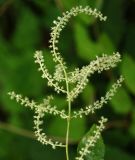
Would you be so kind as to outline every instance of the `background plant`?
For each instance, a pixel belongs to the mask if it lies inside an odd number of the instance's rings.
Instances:
[[[68,71],[66,64],[59,51],[57,45],[59,41],[60,34],[63,29],[71,17],[77,16],[79,14],[84,13],[87,15],[94,16],[100,19],[100,21],[105,21],[106,17],[103,16],[101,12],[97,11],[97,9],[92,10],[89,6],[84,7],[80,6],[76,6],[78,7],[74,7],[69,11],[64,12],[62,17],[58,17],[57,20],[53,21],[54,25],[51,29],[52,30],[51,34],[50,45],[53,61],[56,62],[54,75],[50,74],[45,64],[43,55],[41,51],[36,51],[35,56],[34,54],[35,61],[39,66],[38,70],[42,72],[42,78],[46,78],[48,82],[48,86],[53,87],[57,93],[62,93],[66,94],[67,110],[68,110],[66,115],[65,110],[58,110],[56,105],[52,107],[50,100],[54,98],[52,96],[48,96],[48,98],[44,99],[42,104],[38,104],[32,100],[30,101],[27,97],[23,98],[21,95],[17,94],[13,91],[8,93],[12,99],[14,99],[22,105],[29,107],[33,110],[35,110],[34,123],[35,134],[37,138],[42,144],[51,145],[54,150],[57,147],[65,147],[66,155],[66,159],[69,160],[69,135],[71,131],[70,128],[71,118],[82,118],[82,116],[87,115],[91,113],[94,113],[96,109],[102,108],[103,104],[106,104],[108,100],[111,100],[114,95],[117,91],[118,87],[120,87],[123,80],[122,75],[116,83],[112,85],[112,88],[108,91],[104,97],[101,97],[101,99],[96,101],[91,105],[84,107],[77,111],[74,111],[72,116],[72,103],[84,89],[88,82],[88,78],[95,72],[101,73],[103,71],[115,67],[117,63],[121,60],[119,53],[114,53],[110,56],[103,54],[102,57],[97,57],[97,59],[90,62],[89,65],[84,66],[80,69],[76,68],[72,71]],[[99,126],[95,126],[95,128],[85,136],[80,144],[78,148],[78,156],[74,159],[79,160],[89,159],[97,160],[100,159],[104,159],[104,152],[101,144],[101,151],[96,147],[101,136],[101,133],[105,127],[104,123],[108,120],[102,116],[99,122]],[[66,120],[67,122],[66,129],[65,144],[61,144],[63,143],[58,141],[53,142],[52,138],[48,138],[45,132],[43,132],[41,125],[43,125],[43,117],[47,115],[45,113],[51,114]],[[62,81],[64,84],[63,86]]]
[[[98,54],[105,53],[111,53],[116,50],[118,50],[122,53],[123,59],[119,71],[111,70],[104,73],[99,78],[97,75],[93,76],[87,87],[79,97],[80,102],[76,102],[76,106],[82,106],[82,104],[88,104],[94,100],[105,94],[110,82],[116,79],[117,75],[122,73],[125,78],[125,83],[119,92],[120,94],[116,95],[108,106],[87,119],[84,117],[78,121],[74,120],[72,124],[72,134],[70,135],[71,141],[71,158],[76,152],[76,142],[88,129],[95,120],[99,119],[98,117],[103,114],[111,120],[107,124],[107,130],[104,134],[105,142],[107,145],[105,159],[114,159],[115,156],[125,159],[134,159],[134,97],[134,15],[134,1],[129,1],[120,0],[116,1],[82,1],[76,2],[68,1],[60,1],[61,3],[56,3],[53,1],[39,1],[41,2],[33,1],[30,2],[26,1],[19,1],[8,3],[4,3],[7,1],[1,1],[0,7],[1,23],[0,31],[1,35],[0,56],[1,61],[0,65],[1,97],[1,119],[3,123],[0,125],[3,129],[7,129],[16,133],[30,137],[34,137],[31,133],[18,130],[18,128],[23,128],[31,130],[32,120],[29,112],[22,108],[16,106],[16,104],[7,99],[6,93],[13,88],[18,92],[31,98],[39,100],[47,94],[52,93],[52,90],[46,88],[38,73],[36,72],[36,68],[31,58],[36,47],[37,48],[46,48],[44,52],[48,59],[50,58],[47,49],[48,33],[52,20],[63,11],[70,9],[73,5],[89,5],[95,8],[101,9],[104,14],[108,16],[108,21],[102,24],[95,20],[84,16],[80,16],[70,22],[70,26],[63,32],[63,36],[61,36],[62,45],[59,45],[65,59],[71,64],[70,67],[79,66],[85,65]],[[1,136],[0,153],[1,159],[43,159],[45,155],[49,159],[53,159],[64,153],[63,150],[56,150],[52,152],[48,147],[42,148],[39,144],[34,141],[1,130],[0,136]],[[64,136],[62,127],[65,123],[56,118],[49,117],[48,114],[47,119],[48,126],[46,126],[47,133],[51,135],[55,132],[56,136]],[[59,104],[60,110],[65,104],[62,97],[58,96],[55,103]],[[48,60],[49,71],[52,70],[51,66],[53,66],[52,62]],[[74,58],[71,59],[70,53],[74,53]],[[88,48],[83,45],[82,40],[87,44]],[[76,132],[75,126],[80,126],[77,128],[80,132]],[[27,82],[23,86],[24,78]],[[30,146],[26,149],[24,146]],[[122,102],[124,98],[126,102]],[[12,149],[8,147],[12,145]],[[16,148],[16,145],[21,147]],[[17,128],[13,126],[19,126]]]

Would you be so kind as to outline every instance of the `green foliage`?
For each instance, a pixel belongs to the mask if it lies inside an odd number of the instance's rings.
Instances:
[[[129,90],[134,94],[135,94],[135,62],[129,55],[125,55],[123,58],[122,67],[121,65],[121,70],[125,78],[125,82]]]
[[[122,7],[124,4],[124,0],[115,0],[111,1],[105,0],[105,1],[104,5],[105,3],[104,10],[105,14],[108,15],[109,20],[108,21],[106,24],[102,24],[104,25],[104,28],[108,34],[111,38],[111,39],[116,46],[117,48],[117,46],[119,43],[119,42],[123,35],[125,28],[124,14],[123,13],[125,9],[126,8]]]
[[[129,132],[134,138],[135,136],[135,110],[134,108],[132,112],[132,116],[131,123],[129,128]]]
[[[20,50],[24,52],[26,54],[27,51],[28,53],[28,49],[29,49],[33,47],[37,47],[36,46],[38,43],[40,39],[39,40],[40,35],[39,28],[40,30],[38,20],[34,14],[29,10],[25,8],[24,9],[22,8],[21,12],[18,14],[20,14],[20,18],[18,20],[17,25],[13,38],[13,44],[18,50],[19,48],[19,53],[20,51]],[[33,37],[34,34],[34,39]]]
[[[71,122],[70,129],[71,131],[69,137],[72,141],[79,141],[82,136],[84,135],[86,128],[86,119],[84,118],[80,119],[72,119]],[[66,129],[66,123],[68,123],[64,120],[62,120],[60,119],[57,118],[53,119],[53,120],[48,128],[48,134],[51,135],[55,135],[57,137],[63,137],[63,138],[65,137]],[[55,130],[55,134],[54,132]]]
[[[90,39],[89,35],[85,27],[81,24],[78,22],[77,21],[75,25],[74,23],[74,29],[75,39],[77,51],[79,57],[84,60],[89,61],[90,59],[94,59],[95,56],[100,54],[101,55],[102,53],[100,49],[100,46],[98,45]],[[84,42],[86,43],[81,43]]]
[[[131,100],[130,97],[127,92],[124,88],[120,88],[120,90],[116,93],[114,97],[111,101],[111,104],[116,113],[125,114],[129,113],[130,112],[133,105]]]
[[[117,156],[118,159],[129,160],[134,160],[134,157],[133,156],[128,154],[124,152],[118,148],[116,146],[116,148],[108,146],[106,151],[106,155],[105,159],[110,160],[114,160]]]
[[[17,103],[23,106],[28,107],[35,112],[34,119],[34,127],[35,131],[34,132],[37,139],[40,142],[44,145],[51,145],[54,150],[57,147],[65,147],[66,159],[69,160],[69,138],[74,140],[78,140],[83,132],[83,128],[85,126],[85,122],[83,116],[90,113],[94,113],[96,109],[100,109],[103,105],[107,103],[117,91],[117,90],[121,85],[122,81],[124,80],[122,76],[113,84],[111,88],[106,94],[106,95],[99,100],[95,101],[93,105],[86,106],[86,107],[72,113],[72,103],[74,99],[78,97],[88,83],[88,79],[96,70],[99,74],[104,70],[108,70],[115,67],[117,63],[121,61],[120,53],[113,53],[110,57],[104,54],[100,57],[96,56],[96,60],[94,60],[87,65],[82,67],[81,69],[77,68],[69,72],[67,68],[66,64],[62,56],[58,50],[57,44],[59,41],[59,37],[62,30],[71,17],[72,16],[76,16],[79,14],[84,13],[87,15],[93,16],[101,21],[105,21],[106,17],[102,13],[96,9],[93,9],[88,6],[85,7],[79,6],[74,7],[69,11],[63,13],[63,17],[58,17],[57,20],[53,21],[54,25],[52,28],[51,37],[49,41],[52,55],[52,59],[54,62],[55,69],[54,73],[50,73],[45,63],[42,51],[36,51],[34,56],[35,62],[39,65],[38,70],[42,72],[41,77],[47,80],[48,86],[53,87],[56,94],[62,93],[66,95],[65,100],[67,103],[67,107],[68,113],[64,110],[58,110],[56,104],[53,106],[50,101],[55,98],[53,96],[49,96],[43,100],[43,102],[38,104],[37,102],[21,95],[22,94],[17,94],[13,91],[8,93],[11,99],[15,99]],[[92,129],[93,135],[89,135],[86,139],[84,145],[80,147],[79,153],[75,160],[84,160],[85,157],[94,157],[97,159],[101,159],[101,156],[98,157],[100,149],[97,147],[98,141],[100,138],[101,133],[105,127],[104,123],[108,120],[102,116],[98,126],[96,126]],[[55,120],[51,125],[50,130],[55,130],[56,137],[57,136],[63,137],[63,133],[66,133],[65,140],[65,144],[59,140],[55,140],[51,138],[48,138],[47,134],[43,130],[41,125],[43,125],[43,118],[46,113],[56,116],[62,119],[66,119],[66,121]],[[79,134],[74,134],[74,129],[77,130],[79,125],[83,127],[80,128]],[[66,127],[62,129],[62,133],[59,127],[61,125]],[[93,148],[95,148],[96,153],[93,153]],[[82,118],[81,120],[75,119],[77,118]],[[72,132],[70,135],[70,130]]]
[[[85,160],[99,160],[104,159],[105,149],[105,145],[104,145],[102,137],[100,135],[100,137],[97,141],[94,147],[92,147],[91,152],[87,154]],[[93,125],[89,131],[85,134],[78,145],[78,149],[77,149],[79,153],[80,148],[84,147],[90,137],[93,136],[94,133],[93,133],[96,127],[96,125]]]
[[[134,42],[135,33],[135,29],[133,28],[135,28],[135,24],[132,24],[132,23],[128,25],[128,32],[125,44],[125,48],[127,52],[133,55],[134,55],[135,51]]]
[[[120,102],[116,102],[117,98],[113,99],[118,107],[108,104],[104,110],[98,112],[100,115],[103,114],[107,117],[111,117],[112,123],[107,126],[108,128],[106,132],[110,131],[104,143],[111,145],[106,147],[106,153],[105,160],[122,159],[130,160],[135,159],[134,139],[135,131],[134,110],[135,98],[135,80],[134,75],[135,69],[135,47],[134,43],[135,31],[135,21],[134,19],[135,15],[134,11],[135,5],[134,1],[116,0],[111,1],[95,0],[80,0],[76,1],[70,0],[60,0],[52,1],[48,0],[14,1],[16,2],[1,0],[0,3],[0,83],[0,121],[11,124],[17,127],[31,130],[32,122],[31,117],[31,113],[21,107],[7,97],[7,92],[13,89],[22,94],[39,100],[47,94],[52,93],[52,90],[47,88],[44,81],[40,77],[40,73],[36,72],[37,68],[33,63],[33,52],[37,49],[45,49],[44,54],[47,60],[46,62],[49,70],[51,73],[53,70],[53,66],[47,46],[49,37],[48,35],[53,20],[63,11],[65,11],[76,5],[89,5],[93,8],[97,8],[103,12],[108,18],[106,23],[98,23],[95,18],[90,18],[84,15],[81,15],[75,19],[71,20],[68,26],[62,34],[59,46],[64,56],[67,61],[68,67],[85,65],[90,60],[94,57],[95,52],[99,47],[100,53],[110,54],[115,50],[120,51],[123,60],[120,67],[119,72],[112,71],[104,72],[100,78],[97,76],[90,79],[90,88],[87,86],[86,90],[81,94],[79,98],[75,103],[75,109],[79,109],[83,103],[87,105],[95,100],[95,99],[104,94],[110,81],[117,77],[118,74],[123,74],[125,79],[124,90],[129,100]],[[12,134],[0,126],[0,159],[4,160],[11,159],[16,160],[39,159],[58,159],[63,154],[63,150],[52,151],[49,147],[43,147],[33,140]],[[59,109],[65,109],[65,104],[63,96],[54,98],[54,104],[58,104]],[[89,130],[89,125],[93,120],[98,119],[98,114],[96,114],[85,121],[85,130]],[[47,114],[47,122],[44,127],[51,126],[55,119],[53,121]],[[76,155],[76,146],[70,147],[71,155]],[[92,43],[93,51],[87,44]],[[78,129],[74,131],[74,135],[78,135]],[[75,28],[79,30],[77,36]],[[56,133],[54,127],[51,132]],[[59,126],[60,130],[64,127],[63,126]],[[123,108],[121,104],[125,105]],[[64,159],[65,155],[61,158]],[[121,95],[120,100],[123,95]]]
[[[84,101],[84,102],[89,104],[90,103],[94,100],[94,86],[93,88],[92,84],[88,84],[84,90],[84,92],[82,94],[82,98]]]

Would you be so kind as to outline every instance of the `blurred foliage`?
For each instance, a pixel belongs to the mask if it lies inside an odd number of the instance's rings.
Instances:
[[[71,142],[70,155],[73,160],[76,153],[77,142],[89,129],[94,121],[98,119],[100,115],[104,115],[109,118],[106,131],[103,135],[106,146],[105,160],[121,159],[126,160],[131,160],[135,159],[135,45],[134,41],[135,35],[135,0],[129,0],[62,0],[1,0],[0,3],[0,160],[24,160],[59,159],[59,157],[64,160],[65,154],[63,149],[53,150],[49,147],[43,146],[33,139],[31,132],[27,135],[22,132],[20,136],[18,130],[22,128],[28,131],[32,130],[32,113],[16,104],[15,102],[11,101],[7,95],[7,92],[12,90],[40,101],[41,98],[52,93],[52,89],[46,87],[46,81],[42,80],[40,73],[37,72],[37,68],[34,63],[33,52],[36,50],[44,50],[45,61],[47,62],[50,72],[53,72],[54,67],[48,47],[48,44],[50,29],[53,20],[64,11],[65,11],[76,5],[89,5],[93,8],[97,8],[103,12],[108,18],[106,22],[100,22],[92,17],[81,15],[71,20],[69,24],[60,37],[60,42],[59,46],[62,53],[68,64],[71,68],[88,64],[90,60],[94,59],[97,54],[99,56],[103,53],[108,54],[112,54],[113,51],[120,51],[123,60],[119,66],[119,68],[106,72],[100,75],[95,75],[91,77],[91,82],[73,105],[73,109],[87,105],[104,94],[110,84],[121,74],[125,77],[125,81],[122,87],[107,106],[100,112],[85,119],[76,120],[72,121],[70,139],[71,137]],[[47,115],[45,125],[45,129],[48,134],[63,137],[65,136],[65,122]],[[53,103],[57,103],[60,109],[65,108],[66,104],[63,97],[57,96]],[[10,127],[6,127],[8,123]]]

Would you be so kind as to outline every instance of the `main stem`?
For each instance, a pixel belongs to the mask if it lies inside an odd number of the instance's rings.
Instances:
[[[69,148],[68,150],[69,146],[68,148],[69,144],[68,145],[69,141],[69,135],[70,125],[71,111],[71,102],[69,99],[68,104],[68,112],[67,125],[66,139],[66,159],[69,160]]]
[[[63,64],[59,58],[58,60],[56,53],[55,46],[56,34],[53,40],[53,44],[52,42],[53,46],[53,49],[55,57],[60,64],[63,70],[65,78],[67,92],[68,104],[68,110],[67,125],[66,140],[66,160],[69,160],[69,148],[68,150],[69,146],[69,134],[70,126],[71,112],[71,104],[70,95],[69,86],[67,74],[66,70]],[[57,29],[56,30],[57,32]]]
[[[71,102],[70,97],[69,84],[67,78],[67,74],[65,70],[64,71],[66,83],[67,94],[68,104],[68,111],[67,124],[66,139],[66,160],[69,160],[69,136],[70,126],[71,112]]]

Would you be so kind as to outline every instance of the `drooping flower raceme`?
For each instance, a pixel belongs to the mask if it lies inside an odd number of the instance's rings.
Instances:
[[[101,57],[95,57],[95,60],[91,61],[88,65],[84,66],[81,68],[76,68],[72,71],[69,71],[67,65],[58,49],[57,44],[59,41],[59,37],[62,30],[66,25],[70,18],[78,15],[79,14],[83,13],[87,15],[93,16],[101,21],[105,21],[106,17],[100,12],[95,9],[94,10],[88,6],[84,7],[80,6],[79,7],[75,7],[70,10],[65,12],[62,17],[58,17],[54,22],[54,26],[51,28],[52,32],[51,31],[50,47],[52,55],[52,59],[55,63],[55,70],[53,74],[50,74],[45,64],[46,60],[44,59],[42,51],[36,51],[34,56],[35,62],[39,65],[38,69],[41,73],[41,77],[44,79],[47,79],[49,87],[53,87],[57,94],[65,94],[65,99],[67,103],[67,112],[64,110],[58,110],[58,107],[56,105],[54,106],[51,105],[52,96],[48,96],[47,98],[43,99],[43,103],[38,103],[33,100],[28,100],[30,99],[14,92],[9,92],[10,98],[15,100],[22,105],[29,108],[34,111],[35,115],[34,116],[34,125],[35,135],[38,141],[46,145],[51,145],[54,149],[57,147],[65,147],[66,155],[66,160],[69,160],[69,153],[68,149],[69,143],[70,121],[73,118],[81,118],[86,115],[95,113],[96,110],[102,108],[104,104],[106,104],[114,95],[117,91],[123,81],[124,80],[122,76],[114,83],[109,91],[104,95],[106,96],[99,98],[101,99],[94,102],[94,103],[80,109],[81,110],[71,112],[72,108],[71,109],[72,102],[81,93],[88,83],[88,78],[96,72],[100,73],[115,67],[117,63],[121,61],[121,55],[117,52],[110,55],[103,54]],[[42,128],[43,122],[43,118],[46,114],[50,114],[66,120],[67,122],[67,128],[65,142],[64,144],[58,141],[54,141],[54,140],[48,137]],[[102,131],[105,127],[104,123],[108,120],[106,118],[102,117],[95,129],[92,136],[89,137],[84,147],[81,148],[77,157],[76,156],[76,160],[84,160],[85,156],[91,153],[91,150],[95,145],[100,136]],[[75,86],[71,89],[70,85]]]

